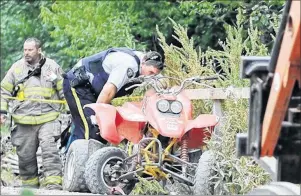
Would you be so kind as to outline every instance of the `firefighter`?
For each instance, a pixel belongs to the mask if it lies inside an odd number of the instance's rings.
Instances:
[[[157,75],[163,70],[164,66],[161,55],[157,52],[152,51],[145,53],[127,48],[111,48],[109,49],[88,57],[81,59],[65,76],[63,84],[64,94],[66,99],[72,116],[71,137],[69,135],[61,139],[69,142],[65,142],[66,150],[75,139],[94,139],[106,143],[101,137],[98,132],[98,128],[91,123],[90,116],[95,114],[93,110],[89,108],[84,108],[83,110],[84,105],[92,103],[110,103],[113,98],[131,94],[134,89],[127,91],[124,89],[129,86],[130,86],[129,79],[143,75]]]
[[[25,187],[37,188],[41,185],[47,189],[62,189],[62,165],[57,146],[56,139],[59,138],[61,131],[60,129],[61,125],[58,119],[60,111],[63,107],[62,103],[49,102],[52,100],[62,100],[64,96],[62,88],[62,76],[63,72],[60,66],[54,60],[44,57],[41,50],[41,42],[35,38],[28,38],[23,44],[24,54],[23,58],[14,63],[1,82],[1,125],[5,120],[5,115],[10,112],[15,126],[12,130],[11,135],[12,143],[16,148],[17,153],[19,160],[19,170],[22,181],[22,186]],[[42,151],[43,171],[45,178],[41,183],[39,182],[36,152],[40,145]],[[9,111],[7,106],[11,106]]]

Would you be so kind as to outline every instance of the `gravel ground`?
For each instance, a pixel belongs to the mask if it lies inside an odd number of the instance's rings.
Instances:
[[[35,195],[95,195],[97,194],[87,193],[72,192],[64,191],[54,190],[36,189],[30,189],[34,194]],[[21,188],[7,187],[1,186],[1,190],[0,195],[21,195],[22,191],[24,191],[25,190]],[[23,195],[31,196],[30,195],[32,194],[28,193],[30,194],[24,192]]]
[[[20,195],[24,196],[43,195],[96,195],[98,194],[86,193],[72,192],[55,190],[37,189],[29,189],[31,190],[20,188],[21,183],[18,177],[15,175],[10,171],[2,168],[2,162],[4,161],[1,161],[1,166],[0,170],[1,174],[1,182],[0,195]],[[165,190],[169,192],[169,195],[191,195],[192,193],[191,187],[189,187],[183,184],[176,182],[173,185],[168,182],[165,188]],[[12,150],[11,149],[12,147],[10,141],[7,137],[3,137],[1,134],[2,138],[0,138],[1,142],[1,160],[7,156]],[[4,182],[3,184],[1,183]]]
[[[30,189],[33,193],[33,194],[27,192],[27,191],[28,189],[25,189],[17,187],[1,186],[0,196],[1,195],[21,195],[25,196],[42,195],[96,195],[98,194],[86,193],[72,192],[56,190],[36,189]],[[174,184],[167,184],[167,186],[166,188],[169,193],[169,195],[192,195],[192,192],[191,187],[189,187],[180,183],[176,183]],[[23,192],[25,190],[26,192]]]

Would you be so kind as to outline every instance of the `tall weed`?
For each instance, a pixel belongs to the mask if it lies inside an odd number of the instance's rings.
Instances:
[[[268,48],[260,41],[260,33],[257,28],[253,26],[252,21],[246,35],[242,24],[245,18],[240,10],[237,16],[237,22],[236,26],[226,26],[227,34],[227,39],[223,42],[219,42],[224,51],[213,50],[209,48],[205,53],[198,49],[193,48],[193,39],[188,38],[186,29],[173,21],[175,34],[174,38],[178,40],[182,47],[167,44],[163,34],[157,29],[160,43],[165,55],[165,63],[167,64],[166,75],[183,79],[192,76],[198,75],[205,76],[215,74],[219,67],[223,70],[223,74],[218,72],[220,79],[212,84],[216,87],[221,88],[228,88],[227,92],[230,93],[232,88],[248,87],[250,82],[240,78],[240,63],[242,55],[251,56],[268,56]],[[257,165],[253,159],[245,157],[239,158],[236,157],[235,140],[236,133],[247,132],[248,106],[248,100],[234,98],[223,101],[223,108],[224,114],[221,119],[220,130],[218,134],[214,134],[212,138],[208,143],[207,147],[214,152],[215,161],[212,165],[213,175],[210,180],[215,189],[215,194],[244,194],[256,186],[267,183],[270,179],[269,174],[264,171],[261,167]],[[205,112],[210,112],[212,104],[212,100],[199,100],[194,102],[194,115]],[[273,21],[275,25],[278,22]]]

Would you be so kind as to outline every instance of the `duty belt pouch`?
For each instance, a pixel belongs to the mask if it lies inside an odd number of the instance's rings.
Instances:
[[[86,73],[85,67],[83,66],[82,66],[78,68],[73,71],[74,77],[75,78],[70,81],[70,83],[71,87],[75,87],[87,84],[88,82],[89,84],[89,77]]]

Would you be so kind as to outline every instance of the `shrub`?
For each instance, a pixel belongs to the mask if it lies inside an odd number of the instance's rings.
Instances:
[[[253,26],[251,19],[250,26],[246,35],[242,24],[245,19],[241,10],[237,16],[237,22],[236,26],[226,26],[227,34],[227,39],[223,42],[219,43],[223,49],[223,51],[214,50],[209,48],[206,52],[193,48],[193,39],[189,39],[187,35],[187,30],[173,21],[175,33],[174,37],[180,42],[181,47],[177,47],[166,43],[165,39],[162,33],[157,28],[160,42],[165,54],[165,61],[168,66],[165,75],[176,77],[182,79],[192,76],[199,75],[205,76],[215,74],[219,67],[223,70],[224,74],[218,73],[220,79],[213,83],[216,87],[227,88],[231,93],[231,87],[241,88],[249,86],[249,82],[240,78],[239,71],[240,60],[242,55],[251,56],[264,56],[268,55],[268,49],[260,40],[260,33],[257,28]],[[244,157],[240,158],[236,158],[235,137],[238,132],[247,132],[248,106],[248,100],[244,99],[236,99],[234,96],[233,99],[228,99],[223,102],[223,107],[224,115],[221,119],[221,123],[218,134],[214,134],[211,140],[207,142],[207,148],[214,152],[215,161],[212,165],[213,176],[210,180],[215,189],[215,194],[244,194],[256,186],[267,183],[270,179],[269,174],[264,171],[253,159]],[[195,110],[194,113],[196,115],[202,112],[210,112],[212,101],[208,100],[202,101],[194,101]],[[277,24],[276,20],[272,23]],[[215,62],[219,63],[218,67]]]

